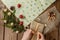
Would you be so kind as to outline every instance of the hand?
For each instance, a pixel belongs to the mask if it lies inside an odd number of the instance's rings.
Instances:
[[[24,32],[22,40],[30,40],[31,38],[34,33],[31,29],[28,29]],[[44,40],[44,37],[42,33],[38,32],[37,33],[37,40]]]
[[[30,40],[32,36],[32,30],[30,29],[28,29],[24,32],[22,40]]]
[[[38,32],[37,33],[37,40],[44,40],[44,37],[42,33]]]

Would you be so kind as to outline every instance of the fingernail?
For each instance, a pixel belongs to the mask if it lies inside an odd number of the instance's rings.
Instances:
[[[41,35],[39,33],[39,39],[41,39]]]
[[[34,31],[31,31],[32,36],[34,33]]]

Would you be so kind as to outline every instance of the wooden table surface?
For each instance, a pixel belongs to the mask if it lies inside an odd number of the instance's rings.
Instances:
[[[12,32],[12,30],[8,28],[4,27],[3,26],[3,21],[1,20],[3,17],[2,11],[1,11],[4,7],[4,6],[0,0],[0,40],[21,40],[21,37],[23,33],[16,34],[15,32]],[[59,34],[60,36],[60,27],[59,26],[60,24],[59,24],[56,29],[52,32],[45,35],[46,39],[47,40],[60,40],[59,38],[60,38]],[[52,7],[55,6],[60,13],[60,0],[56,0],[56,2],[51,5],[47,10]],[[59,27],[59,28],[58,29],[58,27]]]

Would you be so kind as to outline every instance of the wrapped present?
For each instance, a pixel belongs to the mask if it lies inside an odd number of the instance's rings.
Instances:
[[[36,22],[37,21],[33,21],[30,26],[30,30],[31,28],[34,32],[34,35],[33,35],[31,40],[38,40],[39,37],[37,37],[38,33],[37,35],[38,32],[43,33],[45,25],[44,27],[44,24]]]
[[[37,21],[33,21],[30,26],[30,30],[31,29],[36,32],[37,31],[41,32],[42,33],[44,28],[44,24],[36,22]]]

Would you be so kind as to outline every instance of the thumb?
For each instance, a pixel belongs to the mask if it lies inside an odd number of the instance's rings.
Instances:
[[[37,40],[44,40],[44,37],[42,33],[38,32],[37,33]]]

